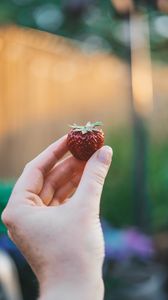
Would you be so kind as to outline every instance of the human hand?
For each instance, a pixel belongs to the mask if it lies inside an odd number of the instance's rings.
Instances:
[[[94,154],[87,163],[77,160],[71,156],[59,162],[68,150],[66,144],[66,136],[51,145],[37,157],[27,164],[22,174],[18,180],[14,188],[9,201],[2,215],[2,219],[8,229],[9,235],[19,248],[31,266],[39,281],[41,292],[41,299],[62,299],[66,300],[77,299],[87,299],[95,300],[103,298],[103,288],[101,272],[104,254],[104,249],[102,233],[99,218],[99,210],[100,198],[104,182],[111,160],[111,149],[107,146],[103,147]]]

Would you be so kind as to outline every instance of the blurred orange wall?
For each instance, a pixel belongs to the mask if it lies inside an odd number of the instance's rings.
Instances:
[[[50,34],[30,29],[26,29],[13,26],[0,28],[0,178],[9,178],[17,176],[23,168],[24,164],[45,147],[56,139],[61,135],[66,133],[68,129],[68,124],[74,123],[84,123],[99,120],[103,121],[105,131],[108,131],[126,127],[130,123],[131,117],[130,82],[129,69],[127,64],[112,55],[105,53],[85,53],[78,43],[74,43],[70,40]],[[168,119],[168,110],[164,110],[167,102],[168,88],[166,80],[168,76],[168,71],[167,67],[154,66],[153,70],[154,75],[155,107],[154,112],[150,117],[151,128],[153,128],[153,124],[162,124],[155,129],[162,131],[162,125],[165,127],[166,120]],[[145,89],[145,81],[141,86]],[[157,121],[161,119],[160,123]]]

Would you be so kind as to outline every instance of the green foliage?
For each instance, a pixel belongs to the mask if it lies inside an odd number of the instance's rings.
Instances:
[[[102,197],[101,208],[102,216],[109,220],[113,225],[118,226],[123,226],[132,225],[134,221],[133,218],[133,186],[133,175],[132,144],[133,146],[132,137],[132,131],[127,129],[123,129],[123,130],[111,133],[107,138],[107,142],[113,149],[113,162],[110,168],[108,176],[105,185]]]
[[[126,35],[126,30],[128,36],[128,18],[122,18],[116,13],[111,0],[62,0],[0,0],[0,24],[14,23],[19,25],[33,28],[72,38],[76,40],[92,44],[93,48],[102,49],[112,52],[127,60],[129,59],[129,39]],[[152,55],[154,59],[164,60],[166,62],[168,61],[167,57],[168,35],[164,29],[168,22],[168,19],[160,19],[163,15],[162,13],[153,9],[153,5],[148,7],[143,4],[140,8],[143,14],[149,16],[149,21],[151,36],[151,43]],[[93,37],[97,39],[97,42]]]
[[[13,184],[12,182],[0,182],[0,216],[7,203],[10,196],[12,190]],[[5,226],[2,223],[2,221],[0,221],[0,233],[2,233],[6,232]]]
[[[167,157],[168,149],[168,142],[166,139],[161,138],[157,139],[151,140],[150,147],[149,174],[150,174],[149,178],[150,192],[152,205],[153,225],[154,229],[159,229],[162,227],[168,227],[168,155]]]
[[[127,129],[123,129],[122,133],[118,131],[109,135],[107,142],[112,146],[114,153],[113,162],[108,175],[105,185],[102,197],[101,209],[102,215],[114,225],[120,227],[130,225],[134,225],[135,223],[133,208],[134,203],[133,184],[133,141],[132,130]],[[148,178],[149,197],[152,219],[152,227],[154,231],[164,227],[168,227],[168,160],[167,156],[168,150],[168,143],[165,137],[159,138],[160,139],[151,138],[149,145],[147,180]]]

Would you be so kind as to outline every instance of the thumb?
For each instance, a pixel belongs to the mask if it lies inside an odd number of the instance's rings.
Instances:
[[[112,160],[112,150],[109,146],[105,146],[94,153],[94,154],[89,160],[86,165],[79,185],[74,197],[76,199],[76,203],[78,203],[80,207],[84,205],[85,206],[92,210],[91,206],[93,206],[93,209],[99,212],[100,199],[105,179]]]

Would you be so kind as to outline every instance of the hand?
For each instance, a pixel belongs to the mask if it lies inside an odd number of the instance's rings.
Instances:
[[[41,299],[65,299],[63,300],[88,299],[95,300],[103,298],[102,267],[104,252],[103,238],[99,218],[99,210],[100,198],[104,182],[111,160],[112,153],[111,148],[107,146],[103,147],[94,154],[87,163],[78,160],[71,156],[59,161],[68,151],[66,144],[66,136],[51,145],[37,157],[27,164],[22,174],[18,180],[14,188],[9,201],[2,215],[2,219],[8,229],[8,234],[20,249],[31,266],[39,281],[41,292]]]

